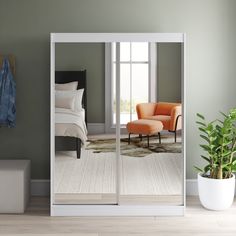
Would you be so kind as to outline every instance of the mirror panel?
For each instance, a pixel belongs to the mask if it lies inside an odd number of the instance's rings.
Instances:
[[[56,45],[56,70],[55,79],[56,87],[55,130],[56,134],[55,173],[54,190],[55,188],[55,204],[117,204],[116,183],[116,166],[115,143],[110,141],[115,139],[115,134],[106,135],[104,131],[105,115],[105,80],[104,63],[105,43],[83,43],[65,44],[61,43]],[[77,79],[79,86],[75,91],[69,90],[58,91],[58,83],[66,84]],[[79,90],[84,88],[82,105],[79,96]],[[63,81],[58,81],[61,70],[64,74]],[[76,110],[76,103],[80,103],[81,108]],[[84,72],[84,78],[80,77],[82,72]],[[74,77],[72,73],[77,73]]]
[[[120,204],[137,205],[183,205],[183,158],[181,140],[181,115],[182,109],[181,105],[181,43],[135,43],[120,42],[121,54],[124,47],[128,48],[128,43],[130,51],[128,60],[124,61],[122,57],[120,59],[120,66],[121,70],[120,77],[120,104],[121,136],[120,140],[121,152],[121,158]],[[176,130],[177,139],[175,143],[175,130],[173,127],[176,122]],[[155,90],[151,90],[154,86],[156,86]],[[156,72],[151,74],[151,70]],[[150,94],[154,91],[156,94]],[[150,98],[157,98],[154,100]]]

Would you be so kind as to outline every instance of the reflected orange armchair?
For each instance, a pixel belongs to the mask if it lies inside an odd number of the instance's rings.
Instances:
[[[137,104],[136,109],[138,117],[138,119],[144,119],[161,121],[163,125],[163,130],[167,130],[170,132],[174,132],[175,138],[175,143],[176,141],[176,131],[182,129],[182,110],[181,103],[175,103],[159,102],[157,103],[143,103]]]

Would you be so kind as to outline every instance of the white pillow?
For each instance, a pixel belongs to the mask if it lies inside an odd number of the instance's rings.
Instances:
[[[84,90],[85,89],[80,89],[76,91],[76,95],[74,107],[74,111],[79,112],[81,111],[83,107],[82,106],[82,101]]]
[[[55,107],[58,108],[62,108],[69,109],[73,111],[78,112],[82,110],[82,101],[84,89],[79,89],[81,90],[69,91],[56,91],[55,96]]]
[[[71,93],[71,91],[56,91],[55,94],[55,107],[58,108],[62,108],[69,109],[73,110],[75,106],[75,96],[76,98],[75,94]]]
[[[55,84],[55,90],[59,90],[62,91],[62,90],[66,91],[71,90],[69,91],[74,90],[72,91],[77,90],[78,82],[79,81],[75,81],[73,82],[61,84]]]

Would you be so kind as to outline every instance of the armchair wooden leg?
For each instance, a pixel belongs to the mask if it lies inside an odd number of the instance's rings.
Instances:
[[[159,142],[160,145],[161,143],[161,136],[160,132],[158,132]]]
[[[149,135],[147,135],[148,149],[149,147]]]
[[[139,134],[140,141],[142,141],[142,134]]]
[[[174,136],[175,142],[176,144],[177,138],[177,126],[179,119],[182,115],[178,115],[176,120],[174,134],[175,132],[175,138]]]
[[[130,137],[131,133],[129,133],[128,140],[128,144],[130,144]]]

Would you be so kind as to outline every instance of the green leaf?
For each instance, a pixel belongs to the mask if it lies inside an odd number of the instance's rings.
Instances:
[[[228,118],[228,116],[224,113],[220,111],[220,112],[224,117]]]
[[[210,163],[211,162],[210,158],[209,158],[205,156],[201,155],[201,157],[205,160]]]
[[[227,134],[223,134],[224,139],[225,138],[228,137],[232,135],[231,133],[225,133]]]
[[[206,145],[200,144],[200,148],[201,146],[205,151],[210,152],[211,151],[210,147]]]
[[[210,142],[214,142],[217,138],[217,136],[212,136],[209,138]]]
[[[199,130],[203,132],[208,135],[208,133],[204,128],[200,127],[199,126]]]
[[[222,164],[221,167],[226,169],[229,170],[229,165],[231,164],[228,163],[224,163],[226,164]]]
[[[224,123],[224,122],[218,119],[216,120],[222,124]]]
[[[209,138],[203,135],[200,135],[200,137],[201,137],[209,143],[210,143],[210,142]]]
[[[193,167],[198,171],[203,172],[203,170],[196,166]]]
[[[223,128],[221,126],[217,124],[216,126],[215,126],[218,131],[219,131]]]
[[[207,129],[206,127],[206,131],[212,132],[213,130],[213,125],[212,124],[208,124]]]
[[[206,127],[206,124],[202,122],[198,121],[196,121],[196,123],[202,126]]]
[[[225,143],[223,143],[222,146],[227,146],[233,142],[231,141]]]
[[[203,120],[205,120],[205,117],[202,115],[198,113],[196,115]]]
[[[215,147],[215,145],[209,145],[210,150],[211,149],[214,149]]]
[[[211,169],[211,165],[208,165],[204,167],[204,172],[206,173]]]
[[[222,157],[225,157],[231,154],[231,151],[226,151],[228,152],[224,152],[222,155]]]
[[[231,168],[232,171],[235,172],[236,172],[236,165],[232,165]]]
[[[218,120],[216,119],[212,121],[208,124],[212,125]]]

